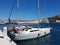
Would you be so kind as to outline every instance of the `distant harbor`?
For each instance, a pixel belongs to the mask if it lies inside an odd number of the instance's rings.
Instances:
[[[11,20],[12,23],[24,24],[38,24],[38,20],[34,20],[28,21],[18,21],[14,20],[16,21]],[[46,19],[42,20],[40,20],[40,23],[49,23],[49,21]],[[0,24],[3,24],[8,23],[8,20],[3,20],[5,21],[0,21]],[[57,21],[50,21],[50,22],[59,23],[60,23],[60,20],[55,20]]]
[[[38,24],[38,23],[38,20],[28,20],[30,21],[26,20],[21,20],[19,21],[15,20],[11,20],[11,22],[14,22],[20,24]],[[3,24],[8,22],[8,20],[0,20],[0,24]],[[39,22],[43,22],[41,23],[46,22],[50,22],[46,19],[42,20],[39,21]]]
[[[44,22],[48,23],[49,22],[53,22],[60,23],[60,15],[56,15],[58,16],[48,17],[50,18],[45,18],[40,20],[40,23],[46,23]],[[38,20],[11,20],[11,22],[15,22],[21,24],[37,24],[38,22]],[[8,22],[8,20],[0,20],[0,24],[4,24]]]

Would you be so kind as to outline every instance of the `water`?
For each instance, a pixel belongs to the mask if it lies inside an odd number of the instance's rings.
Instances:
[[[17,45],[60,45],[60,23],[51,23],[50,22],[50,27],[52,27],[50,34],[42,37],[33,39],[21,41],[17,41],[17,43],[16,41]],[[43,23],[39,25],[41,26],[39,27],[48,27],[49,25],[45,24],[47,23]],[[9,26],[9,23],[8,25],[6,24],[4,25],[0,25],[0,29],[1,29],[5,26]],[[37,24],[33,24],[29,26],[37,27]],[[26,25],[25,23],[24,25]],[[29,25],[29,24],[28,23],[28,25]]]

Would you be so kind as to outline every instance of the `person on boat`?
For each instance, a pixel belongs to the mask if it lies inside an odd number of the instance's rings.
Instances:
[[[15,25],[12,26],[14,33],[18,33],[19,30],[17,26]]]
[[[16,32],[16,28],[15,30],[16,26],[17,25],[12,25],[12,32],[13,30],[15,34]]]

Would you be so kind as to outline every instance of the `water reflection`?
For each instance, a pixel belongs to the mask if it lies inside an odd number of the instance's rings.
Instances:
[[[50,35],[50,34],[43,37],[33,39],[22,41],[17,42],[16,41],[17,45],[50,45]]]

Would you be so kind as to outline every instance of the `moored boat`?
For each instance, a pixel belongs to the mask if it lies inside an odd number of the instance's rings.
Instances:
[[[24,27],[19,27],[11,28],[10,31],[10,37],[14,40],[25,40],[35,38],[40,37],[46,35],[50,33],[51,28],[38,28],[26,27],[22,26]]]
[[[23,26],[18,27],[20,26],[15,26],[14,24],[14,26],[7,29],[5,30],[11,30],[9,31],[8,32],[9,36],[14,40],[25,40],[35,38],[43,36],[49,34],[51,29],[50,27],[46,28],[41,28],[39,27],[40,25],[39,26],[40,21],[39,16],[39,0],[38,0],[38,28],[35,28],[27,26],[25,26],[21,27]],[[19,3],[18,5],[17,10],[19,10]],[[19,0],[17,1],[19,2]]]

